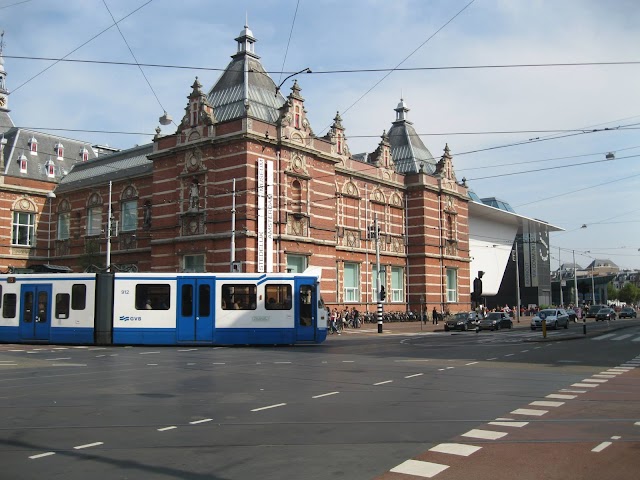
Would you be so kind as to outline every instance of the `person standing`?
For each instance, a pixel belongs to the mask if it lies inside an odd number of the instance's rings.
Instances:
[[[435,307],[434,306],[432,313],[432,323],[435,325],[437,325],[438,321],[438,313]]]

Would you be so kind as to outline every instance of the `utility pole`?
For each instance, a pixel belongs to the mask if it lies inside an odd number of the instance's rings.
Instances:
[[[560,279],[559,277],[560,283],[559,282],[560,288],[560,307],[562,308],[564,307],[563,296],[563,289],[562,291],[563,283],[563,275],[562,266],[560,258],[561,253],[561,249],[562,248],[558,247],[559,253],[559,258],[558,256],[559,262],[559,273]]]
[[[232,212],[231,225],[231,233],[230,256],[230,271],[233,272],[234,265],[235,261],[235,239],[236,207],[236,179],[234,178],[232,182],[232,207],[231,214]]]
[[[575,308],[579,308],[579,302],[577,284],[577,276],[575,258],[575,250],[572,250],[573,258],[573,273],[574,281],[575,301]]]
[[[517,300],[517,309],[516,316],[518,324],[520,321],[521,297],[520,299],[520,282],[519,267],[518,244],[517,237],[515,242],[515,246],[516,278]]]
[[[111,260],[111,237],[112,215],[112,181],[109,181],[108,210],[107,236],[106,259],[106,269],[107,273],[110,272]]]
[[[384,288],[381,284],[380,260],[379,243],[379,235],[377,215],[376,213],[374,216],[374,231],[373,233],[375,241],[376,250],[377,280],[376,278],[377,292],[377,317],[378,333],[383,333],[383,328],[382,311],[383,313],[382,298]]]

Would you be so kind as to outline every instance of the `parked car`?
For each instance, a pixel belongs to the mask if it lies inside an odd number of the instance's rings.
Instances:
[[[477,331],[482,330],[498,330],[502,328],[512,328],[513,324],[511,319],[506,312],[490,312],[484,319],[480,319],[476,327]]]
[[[616,312],[611,308],[606,307],[606,308],[599,309],[601,310],[596,314],[595,320],[598,321],[603,320],[601,321],[608,320],[614,320],[618,317],[616,317]]]
[[[625,318],[637,318],[637,314],[636,310],[631,307],[625,307],[620,311],[619,316],[620,319]]]
[[[545,309],[538,312],[531,320],[531,330],[535,330],[538,328],[542,328],[542,322],[545,322],[547,328],[557,329],[561,326],[567,329],[569,325],[569,316],[564,309]]]
[[[605,308],[609,308],[605,305],[591,305],[588,309],[588,311],[586,317],[589,318],[595,318],[600,309]]]
[[[472,312],[463,312],[457,313],[445,321],[444,326],[445,331],[453,330],[457,330],[466,331],[472,329],[474,329],[479,318],[479,316],[476,312],[470,311]]]

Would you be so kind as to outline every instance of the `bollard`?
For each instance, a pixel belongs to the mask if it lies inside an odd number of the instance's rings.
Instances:
[[[546,320],[547,319],[542,319],[542,324],[541,322],[542,327],[542,331],[543,337],[544,338],[546,339],[547,335]]]
[[[586,317],[583,320],[583,334],[585,335],[587,334]]]
[[[376,333],[383,333],[383,322],[381,321],[379,321],[377,325],[378,327],[378,332]]]

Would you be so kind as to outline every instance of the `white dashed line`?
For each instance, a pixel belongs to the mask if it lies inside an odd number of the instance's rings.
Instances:
[[[196,351],[199,349],[195,348],[190,348],[192,349],[182,349],[176,350],[179,352],[185,352]]]
[[[587,393],[587,391],[586,390],[582,390],[566,389],[562,389],[559,391],[567,393]]]
[[[500,432],[490,431],[478,429],[473,429],[471,430],[461,435],[461,436],[466,437],[491,440],[500,439],[508,434],[505,432]]]
[[[157,429],[157,431],[161,432],[170,430],[175,429],[177,429],[177,426],[168,426],[170,427],[166,427]]]
[[[211,364],[216,365],[224,365],[227,363],[223,362],[214,362]]]
[[[94,447],[96,446],[103,445],[103,442],[97,442],[89,444],[88,444],[72,447],[77,450]]]
[[[585,388],[585,387],[589,388],[593,388],[598,386],[597,384],[589,383],[576,383],[571,385],[572,387],[576,387]]]
[[[279,403],[281,404],[276,404],[264,407],[253,409],[252,408],[251,412],[255,412],[265,410],[279,407],[284,406],[287,404],[285,403]]]
[[[423,373],[418,373],[416,374],[410,375],[403,377],[406,379],[424,375]]]
[[[65,347],[56,347],[52,348],[52,350],[66,350],[69,348]]]
[[[468,366],[480,363],[476,361],[473,361],[475,362],[471,362],[464,365],[467,366]]]
[[[19,364],[15,363],[0,363],[0,367],[3,366],[16,366]]]
[[[488,423],[491,425],[521,428],[529,424],[529,422],[506,421],[505,421],[493,421]]]
[[[97,358],[106,357],[106,355],[102,354],[100,355],[96,355],[95,357]]]
[[[512,353],[510,354],[506,354],[503,356],[508,357],[515,355]]]
[[[274,364],[290,364],[293,362],[287,361],[278,361],[274,362]]]
[[[149,352],[142,352],[138,353],[141,355],[156,354],[161,352],[159,351],[151,351]]]
[[[311,397],[314,399],[321,398],[323,397],[335,395],[340,393],[336,391],[333,392],[331,392],[314,396]]]
[[[355,361],[349,360],[343,360],[342,363],[355,363]]]
[[[189,422],[189,424],[194,425],[209,422],[213,420],[214,419],[209,418],[207,419],[203,419],[195,421]]]
[[[522,350],[521,353],[525,353],[529,351],[530,350]]]
[[[454,443],[444,443],[437,445],[429,450],[435,452],[455,455],[464,456],[468,456],[474,453],[482,448],[477,446],[462,444]]]
[[[39,454],[27,457],[30,459],[36,459],[53,455],[55,455],[55,452],[48,452],[40,454]]]
[[[487,361],[490,361],[498,359],[496,358],[498,357],[495,357],[487,359]]]
[[[394,381],[392,380],[386,380],[388,381],[384,381],[372,384],[375,386],[381,385],[389,383],[391,383]]]
[[[158,364],[156,363],[151,363],[147,364],[147,366],[158,366]]]
[[[535,401],[528,404],[532,406],[551,407],[558,407],[565,404],[565,402],[545,401]]]
[[[54,361],[69,360],[72,358],[70,357],[62,357],[58,358],[44,359],[47,361]]]
[[[612,445],[612,442],[603,442],[597,446],[590,451],[595,452],[597,453],[602,451],[609,446]]]
[[[548,395],[544,398],[563,399],[570,400],[570,399],[574,399],[578,396],[574,395],[556,394],[552,394]]]
[[[541,416],[549,412],[547,410],[525,409],[517,409],[511,412],[513,414],[524,415],[537,416]]]
[[[51,364],[52,366],[59,367],[84,367],[88,366],[86,364],[72,363],[61,363],[57,364]]]
[[[431,478],[450,467],[449,466],[435,463],[413,460],[408,460],[390,470],[392,473],[399,473],[423,477],[427,478]]]

